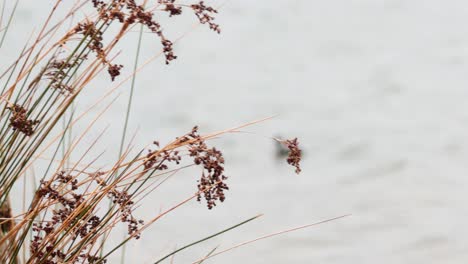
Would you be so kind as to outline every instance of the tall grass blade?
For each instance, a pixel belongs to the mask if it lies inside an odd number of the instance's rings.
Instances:
[[[142,41],[143,32],[144,30],[143,25],[140,25],[139,35],[133,70],[134,73],[132,77],[129,97],[128,100],[126,112],[124,125],[120,144],[119,153],[119,157],[123,156],[122,155],[126,139],[131,110],[133,100],[133,96],[135,87],[137,72],[140,54]],[[126,249],[126,243],[122,247],[121,259],[120,263],[123,264],[125,263]],[[124,232],[124,237],[126,234]]]
[[[8,21],[4,29],[2,36],[0,40],[0,48],[2,48],[4,41],[9,30],[11,24],[13,20],[14,15],[16,12],[19,1],[20,0],[16,0],[13,8],[8,19]],[[2,11],[2,19],[3,17],[3,10]],[[5,4],[2,8],[2,9],[4,8]]]
[[[237,224],[221,231],[209,236],[189,244],[174,251],[163,257],[154,263],[154,264],[158,264],[160,263],[171,256],[178,253],[179,252],[193,246],[206,241],[222,234],[232,230],[241,226],[258,218],[262,216],[263,215],[258,215]]]

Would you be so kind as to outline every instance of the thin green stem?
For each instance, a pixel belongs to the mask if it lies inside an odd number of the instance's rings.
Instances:
[[[121,157],[124,148],[125,142],[131,110],[136,79],[136,72],[138,68],[138,64],[140,55],[142,41],[143,31],[143,25],[141,25],[140,28],[136,54],[135,58],[134,67],[133,69],[134,73],[132,77],[130,93],[128,100],[127,108],[126,113],[124,125],[120,144],[119,155],[118,157]],[[126,249],[126,244],[124,244],[122,248],[121,260],[120,263],[123,264],[125,263]],[[126,233],[124,233],[124,238],[126,235]]]
[[[174,251],[155,262],[154,264],[156,264],[160,263],[171,256],[179,252],[195,245],[203,242],[220,235],[234,229],[254,220],[262,216],[263,215],[257,215],[242,222],[223,230],[219,232],[199,240],[191,243]]]
[[[15,13],[16,13],[17,5],[18,7],[19,0],[16,0],[15,3],[15,4],[9,18],[6,26],[4,32],[0,41],[0,48],[2,47],[7,34],[9,29]]]

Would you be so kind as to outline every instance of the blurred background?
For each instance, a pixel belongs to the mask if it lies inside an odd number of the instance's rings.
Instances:
[[[260,213],[266,214],[259,220],[175,256],[174,263],[190,263],[205,255],[214,247],[221,249],[270,233],[350,213],[350,217],[258,242],[211,259],[205,263],[299,263],[464,263],[468,258],[468,209],[466,205],[468,161],[468,27],[468,5],[467,1],[341,0],[317,1],[313,0],[265,1],[231,0],[224,3],[217,18],[223,33],[218,35],[203,27],[193,27],[196,20],[190,13],[173,25],[166,23],[167,32],[173,39],[185,35],[174,47],[179,58],[167,67],[161,58],[143,69],[137,78],[129,130],[138,149],[157,139],[164,143],[189,131],[195,125],[200,125],[202,134],[233,127],[253,120],[276,115],[273,119],[245,129],[248,133],[226,135],[209,143],[222,149],[226,157],[226,172],[230,177],[226,202],[211,211],[194,201],[162,219],[129,246],[127,252],[127,263],[152,263],[172,250]],[[183,171],[152,194],[138,212],[144,220],[153,217],[195,191],[199,169]],[[13,24],[21,29],[10,35],[7,45],[16,46],[40,25],[55,1],[24,0],[20,2]],[[129,91],[127,83],[101,125],[109,128],[97,151],[106,150],[103,162],[110,164],[116,159]],[[287,138],[298,137],[305,154],[300,175],[275,155],[276,147],[271,137],[277,135]],[[134,60],[137,31],[133,38],[121,48],[127,53],[117,58],[130,71]],[[150,34],[144,34],[141,61],[160,51],[158,40]],[[85,104],[94,100],[93,94],[83,94]],[[106,75],[101,82],[106,88],[111,86]],[[1,55],[11,62],[16,53]],[[118,255],[109,263],[120,263]],[[100,134],[99,128],[91,137]]]

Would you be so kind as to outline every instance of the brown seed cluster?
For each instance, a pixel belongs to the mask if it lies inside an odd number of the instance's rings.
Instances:
[[[225,161],[221,151],[215,148],[209,148],[202,137],[198,133],[198,127],[194,127],[191,132],[181,137],[176,138],[176,144],[183,145],[187,145],[189,155],[193,160],[194,164],[203,167],[202,175],[198,181],[197,187],[199,191],[196,200],[201,201],[203,197],[206,201],[208,209],[212,209],[216,204],[217,201],[222,202],[225,200],[225,191],[229,189],[225,181],[229,178],[224,175],[224,163]],[[148,153],[144,162],[144,167],[146,171],[150,169],[159,170],[168,170],[167,162],[172,162],[176,164],[180,164],[182,158],[177,150],[159,150],[151,151],[151,149]],[[159,148],[159,142],[155,141],[154,144]]]
[[[108,195],[113,203],[118,205],[120,209],[120,218],[122,223],[127,223],[128,235],[135,235],[135,238],[138,239],[140,238],[140,234],[138,233],[140,225],[144,225],[144,221],[136,219],[132,214],[132,210],[134,203],[131,198],[127,191],[119,191],[115,189],[110,191]]]
[[[60,205],[59,209],[52,210],[51,220],[33,224],[33,238],[31,242],[30,249],[31,255],[44,263],[53,264],[64,263],[68,256],[54,247],[56,241],[53,239],[45,239],[47,236],[56,232],[67,231],[73,240],[80,239],[86,239],[89,234],[96,231],[100,227],[102,222],[100,218],[91,211],[88,211],[87,217],[77,217],[77,210],[82,210],[77,207],[82,206],[85,201],[83,193],[79,193],[79,182],[77,178],[64,171],[55,175],[54,180],[48,181],[41,181],[41,185],[37,192],[38,196],[54,204]],[[127,223],[129,235],[133,235],[138,239],[140,236],[139,231],[139,227],[145,223],[141,220],[137,220],[132,214],[132,208],[134,203],[130,194],[126,191],[120,191],[114,188],[108,192],[108,196],[111,201],[118,206],[121,222]],[[68,263],[105,263],[108,261],[87,253],[89,246],[81,249],[79,257]],[[101,177],[104,173],[96,172],[90,176],[102,187],[108,186]]]
[[[166,64],[178,58],[174,53],[173,42],[167,38],[163,32],[161,24],[157,21],[154,13],[148,10],[142,5],[137,4],[135,0],[92,0],[91,2],[98,13],[98,19],[95,21],[87,21],[77,24],[63,39],[61,45],[65,44],[74,35],[82,35],[88,40],[87,47],[106,67],[112,81],[114,81],[121,73],[123,65],[119,64],[113,64],[107,57],[106,50],[103,43],[106,27],[113,22],[117,22],[121,24],[121,28],[120,33],[112,38],[116,41],[122,37],[132,25],[139,24],[143,25],[159,37],[160,42],[162,46]],[[196,15],[201,24],[207,24],[214,32],[221,33],[220,26],[214,22],[215,18],[214,16],[218,11],[214,8],[205,4],[204,1],[200,1],[195,4],[176,4],[174,0],[158,0],[159,8],[156,10],[168,13],[170,17],[181,15],[184,8],[189,9]],[[67,70],[77,66],[82,61],[87,59],[85,54],[83,58],[70,60],[70,62],[62,61],[54,61],[48,66],[50,71],[48,77],[52,79],[52,87],[64,94],[72,94],[74,89],[63,82],[66,76]],[[38,81],[42,79],[43,71],[42,74],[32,82],[31,86],[36,85]]]
[[[191,5],[191,7],[195,13],[201,24],[208,24],[210,28],[211,29],[219,34],[221,31],[220,26],[214,22],[215,19],[213,15],[218,13],[218,11],[212,7],[204,5],[204,1],[201,1],[197,4],[195,4]]]
[[[203,167],[202,174],[197,186],[199,190],[197,200],[201,202],[202,196],[206,200],[208,209],[212,209],[216,204],[217,201],[224,202],[225,198],[225,191],[229,189],[228,185],[224,182],[229,178],[224,175],[224,163],[225,161],[222,152],[213,147],[214,148],[209,148],[206,144],[203,139],[198,133],[198,128],[196,125],[189,134],[183,137],[181,141],[190,141],[188,148],[190,157],[193,157],[193,161],[195,164]]]
[[[72,239],[85,238],[89,233],[94,231],[101,223],[101,219],[95,215],[89,215],[85,218],[80,218],[76,217],[71,222],[72,224],[65,225],[66,220],[70,224],[70,219],[75,214],[78,207],[83,204],[84,199],[82,194],[77,193],[78,187],[78,180],[64,171],[57,174],[53,181],[41,181],[41,185],[37,192],[38,196],[49,201],[54,201],[61,206],[57,209],[52,210],[52,215],[50,221],[34,223],[32,228],[33,234],[33,238],[30,245],[30,252],[33,257],[43,263],[53,264],[64,263],[67,255],[55,247],[56,241],[55,242],[56,232],[65,231],[70,233]],[[96,263],[91,261],[95,258],[86,253],[88,248],[82,248],[79,257],[70,263]],[[53,238],[44,239],[49,235]]]
[[[27,112],[27,110],[23,107],[19,105],[15,104],[14,105],[7,108],[8,109],[12,112],[12,114],[9,120],[10,121],[10,125],[14,131],[18,131],[26,135],[26,136],[30,136],[33,135],[34,131],[34,127],[39,123],[39,120],[32,120],[28,119]]]
[[[151,151],[153,150],[148,150],[144,164],[143,163],[145,170],[155,169],[153,170],[167,170],[169,166],[165,163],[168,162],[173,162],[177,164],[177,165],[180,164],[182,158],[177,150],[170,151],[166,150],[161,151],[157,150]],[[153,144],[158,148],[159,148],[159,142],[154,140]]]
[[[295,172],[298,174],[301,172],[300,163],[302,156],[302,152],[300,148],[299,147],[299,143],[297,138],[295,138],[291,140],[286,140],[282,142],[289,149],[289,153],[287,159],[287,163],[295,167],[296,168]]]
[[[40,79],[44,77],[50,81],[50,86],[60,92],[61,94],[68,95],[73,94],[74,90],[71,86],[66,83],[65,79],[69,76],[72,69],[76,67],[82,61],[87,57],[83,55],[81,58],[74,56],[69,59],[59,59],[55,57],[51,59],[51,60],[47,66],[44,70],[36,79],[40,80]]]
[[[175,1],[176,0],[158,0],[158,3],[164,5],[164,11],[168,12],[170,17],[183,14],[182,13],[182,7],[174,5]]]
[[[99,17],[107,24],[117,21],[122,24],[122,30],[126,29],[135,24],[140,24],[145,26],[152,32],[158,36],[163,47],[163,51],[167,64],[178,57],[174,53],[173,46],[173,42],[164,35],[162,27],[160,23],[156,21],[154,13],[146,10],[143,5],[139,5],[133,0],[112,0],[107,2],[100,0],[92,0],[94,8],[98,11]],[[211,29],[220,33],[220,28],[218,24],[214,23],[214,15],[218,11],[212,7],[206,6],[202,0],[196,4],[190,5],[177,5],[174,0],[158,0],[158,4],[162,6],[161,10],[168,13],[170,17],[181,15],[184,7],[188,7],[196,14],[201,24],[208,24]],[[102,32],[95,31],[87,33],[98,33],[96,34],[87,34],[96,36],[96,43],[102,43]],[[110,69],[111,79],[118,75],[113,76]],[[111,71],[119,75],[120,71]],[[100,54],[97,48],[96,53]],[[106,59],[100,57],[103,61]],[[84,30],[78,30],[81,32]]]
[[[110,64],[108,67],[108,72],[110,76],[112,81],[114,81],[116,77],[120,75],[121,74],[121,70],[123,67],[123,65],[117,64]]]
[[[161,25],[153,19],[153,13],[145,10],[143,6],[139,5],[133,0],[116,0],[105,3],[104,1],[92,0],[93,4],[99,14],[99,17],[107,24],[117,21],[122,24],[122,29],[126,29],[134,24],[141,24],[146,26],[151,31],[159,36],[166,59],[166,64],[177,58],[174,54],[171,41],[170,41],[164,36]],[[115,78],[116,74],[112,77]],[[118,71],[113,73],[119,73]]]
[[[139,220],[134,217],[132,213],[134,203],[130,194],[125,190],[121,191],[116,189],[117,188],[112,188],[107,194],[112,203],[118,205],[120,213],[120,219],[122,223],[127,223],[128,235],[135,235],[135,238],[138,239],[140,238],[139,227],[144,224],[144,220]],[[90,175],[95,181],[98,184],[102,187],[106,187],[107,183],[100,177],[105,174],[101,172],[95,172]]]
[[[88,21],[83,23],[79,23],[74,29],[74,34],[81,34],[86,37],[90,37],[90,41],[88,47],[91,51],[95,53],[97,58],[104,64],[108,66],[108,72],[110,76],[112,81],[114,81],[116,77],[120,75],[120,71],[123,67],[123,65],[115,64],[110,63],[107,58],[105,52],[103,48],[104,47],[103,42],[103,34],[102,30],[96,27],[95,23],[91,22],[92,21]]]

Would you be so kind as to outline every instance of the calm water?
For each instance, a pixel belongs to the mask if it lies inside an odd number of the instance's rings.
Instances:
[[[254,134],[229,135],[214,142],[225,151],[231,190],[224,205],[209,212],[203,206],[193,202],[163,219],[129,247],[128,263],[152,263],[167,252],[259,213],[266,214],[260,220],[177,256],[173,263],[191,263],[219,245],[221,249],[269,233],[349,213],[351,217],[256,243],[212,259],[205,263],[370,263],[465,263],[468,258],[468,209],[466,203],[468,183],[468,27],[468,5],[467,1],[339,0],[253,1],[227,1],[218,18],[224,31],[219,37],[203,28],[197,29],[177,44],[178,61],[167,68],[160,59],[145,69],[139,77],[130,131],[138,131],[136,144],[144,144],[157,138],[163,141],[184,133],[197,123],[206,132],[228,128],[251,120],[278,114],[277,118],[246,130]],[[151,203],[138,212],[147,219],[193,192],[198,169],[180,174],[149,198]],[[302,173],[299,177],[282,161],[275,160],[273,143],[267,136],[299,137],[306,153]],[[103,144],[111,159],[117,155],[111,151],[119,139],[127,91],[123,88],[122,97],[108,115],[111,128]],[[26,32],[16,36],[24,38],[48,6],[29,0],[23,2],[15,22]],[[145,36],[145,58],[155,51],[153,37]],[[180,24],[172,33],[175,38],[192,24]],[[133,51],[122,61],[132,62]]]

